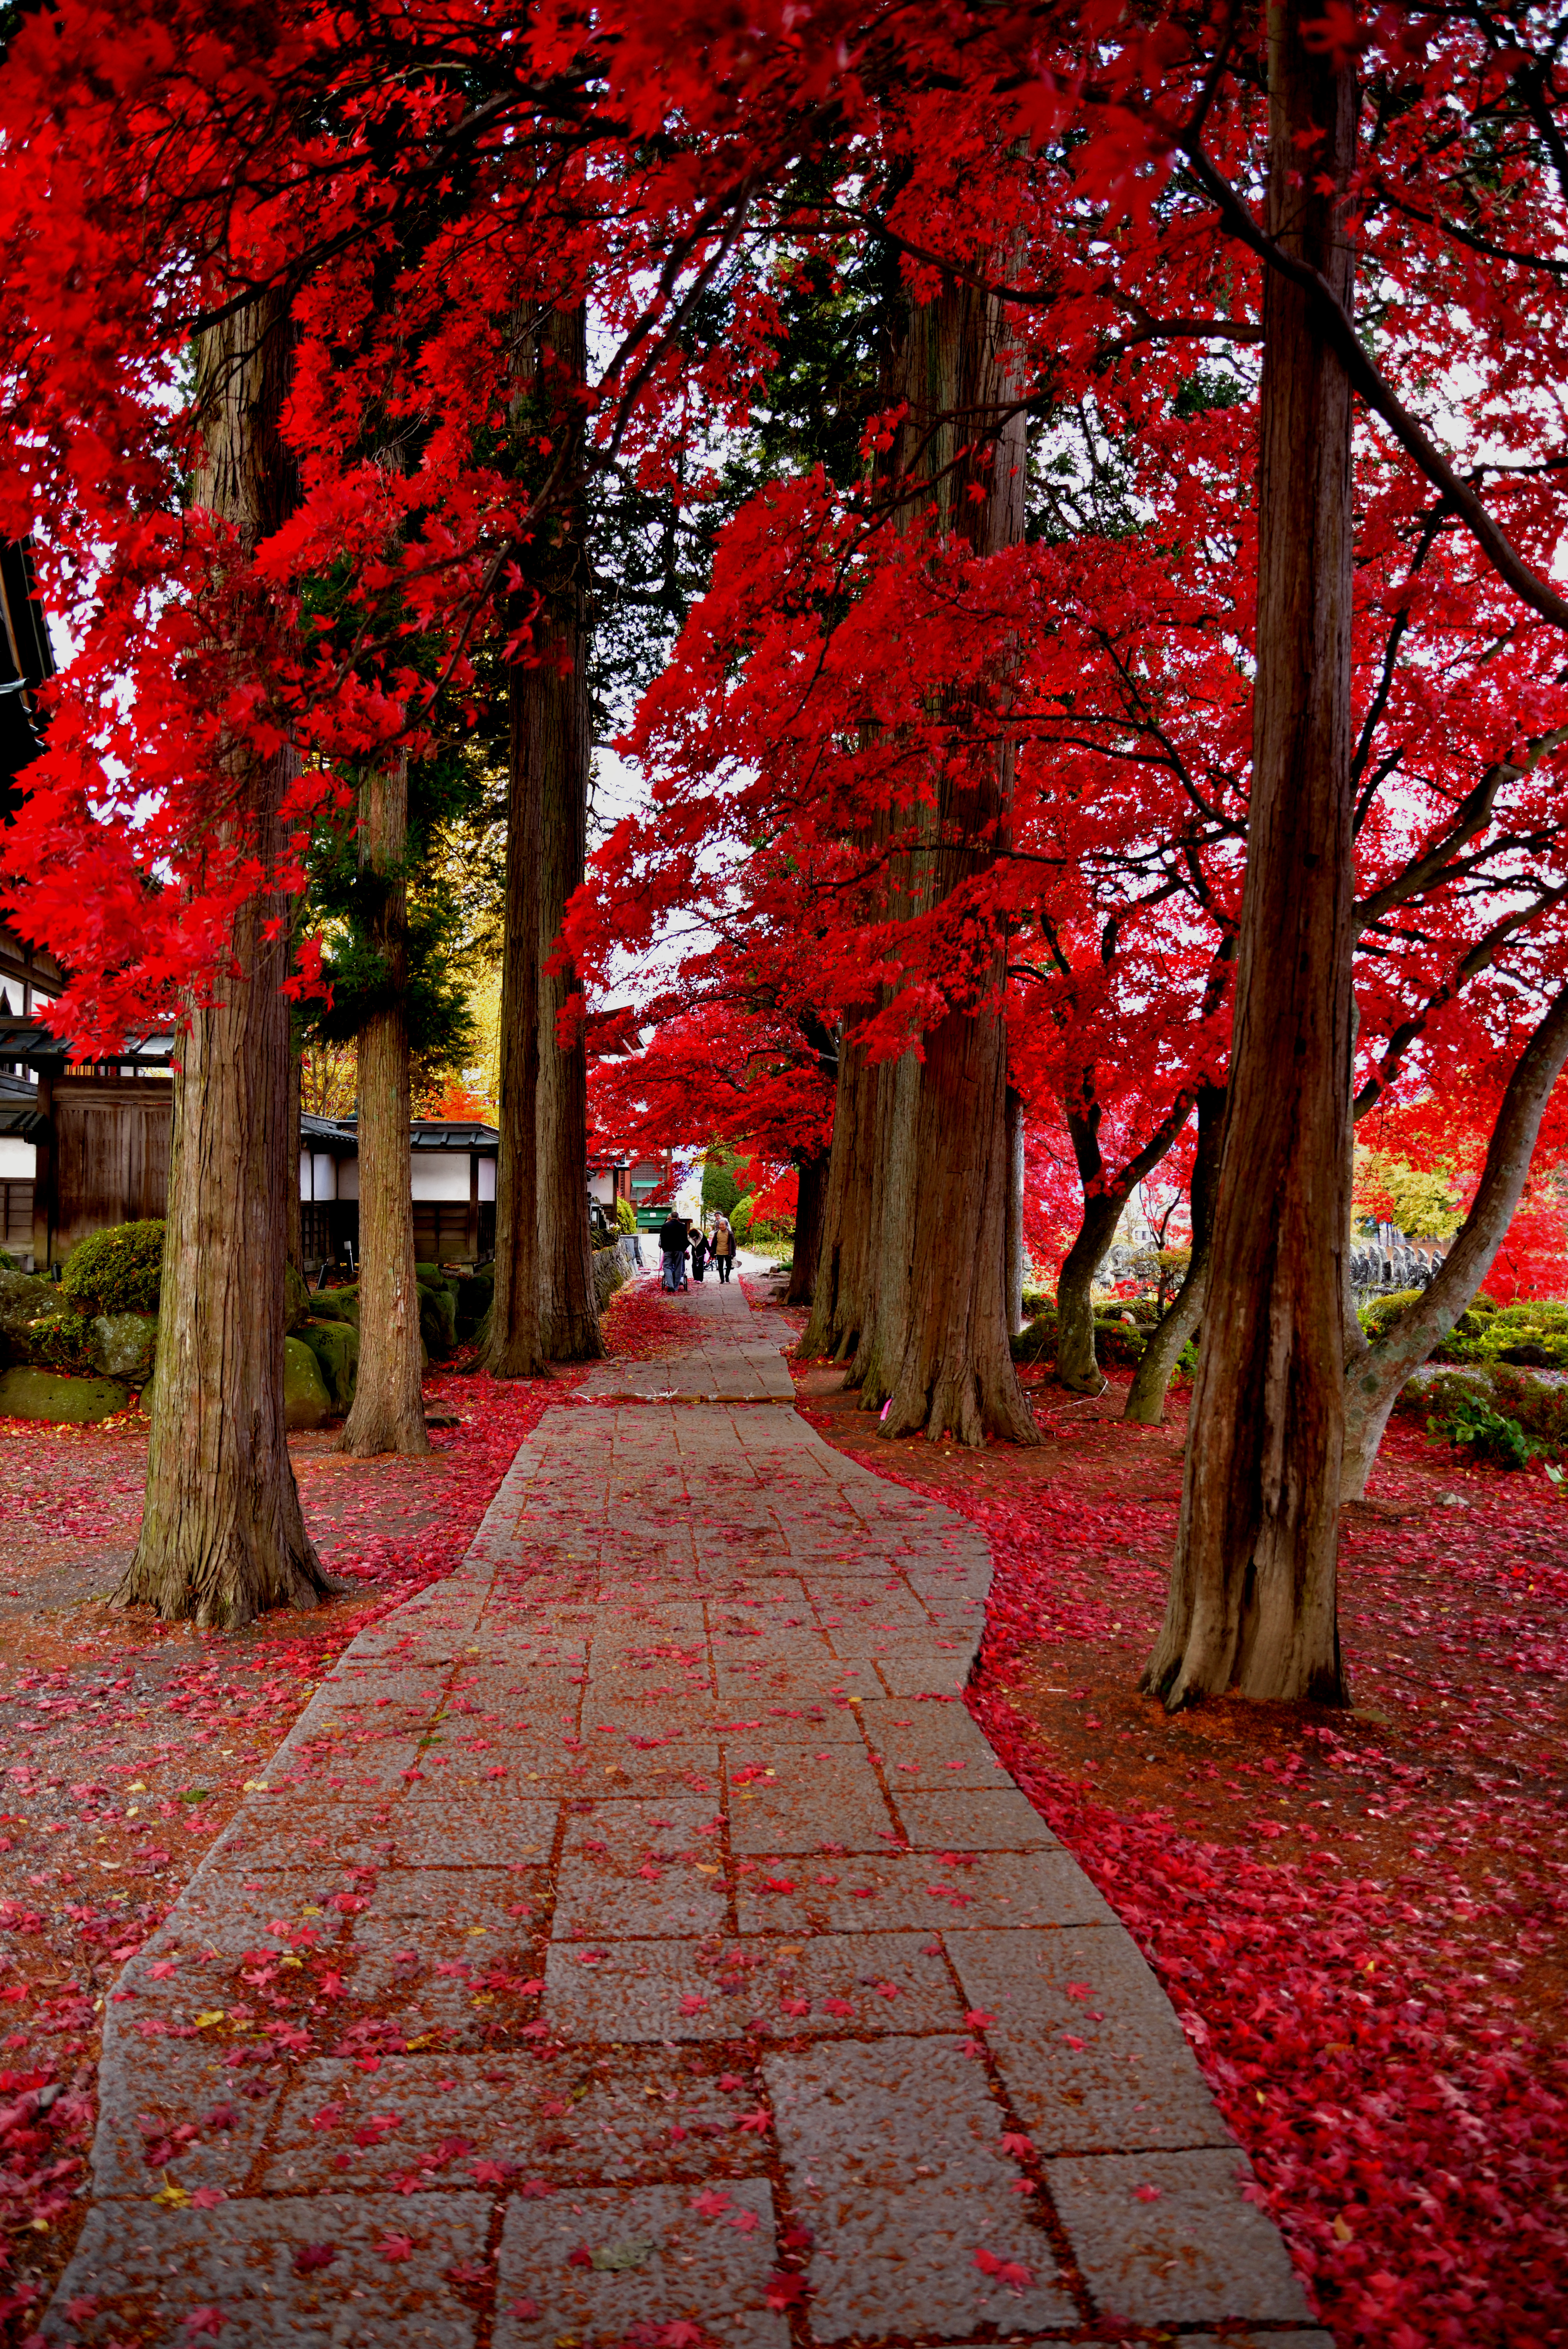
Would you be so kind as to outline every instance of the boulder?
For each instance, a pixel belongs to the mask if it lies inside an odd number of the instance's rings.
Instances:
[[[482,1271],[459,1278],[457,1283],[456,1311],[456,1329],[459,1339],[468,1340],[488,1313],[493,1298],[494,1274],[493,1266]]]
[[[440,1266],[430,1263],[415,1263],[416,1278],[418,1285],[435,1289],[444,1289],[451,1294],[455,1301],[459,1289],[460,1276],[447,1273]]]
[[[286,1425],[291,1429],[319,1427],[330,1414],[330,1397],[313,1350],[298,1337],[285,1338],[284,1387]]]
[[[134,1387],[143,1387],[150,1374],[156,1348],[158,1317],[129,1311],[95,1317],[90,1324],[92,1356],[96,1369],[106,1377],[125,1380]]]
[[[359,1360],[360,1343],[358,1329],[346,1320],[314,1319],[304,1325],[298,1333],[299,1340],[308,1347],[315,1358],[335,1413],[346,1414],[352,1400]]]
[[[60,1295],[53,1283],[20,1273],[0,1270],[0,1340],[9,1359],[25,1361],[32,1360],[35,1347],[32,1326],[37,1320],[60,1317]]]
[[[54,1423],[89,1423],[99,1422],[129,1408],[130,1391],[125,1384],[110,1379],[79,1379],[31,1367],[17,1366],[0,1374],[0,1416]]]
[[[457,1342],[456,1301],[447,1286],[434,1288],[421,1282],[418,1288],[420,1331],[429,1354],[433,1359],[443,1359],[452,1351]]]
[[[325,1320],[353,1321],[357,1309],[357,1298],[350,1299],[349,1292],[342,1290],[312,1291],[310,1299],[311,1319],[318,1321]],[[351,1301],[355,1310],[348,1310]]]
[[[358,1329],[360,1318],[360,1302],[357,1287],[336,1289],[326,1293],[333,1300],[335,1317]]]

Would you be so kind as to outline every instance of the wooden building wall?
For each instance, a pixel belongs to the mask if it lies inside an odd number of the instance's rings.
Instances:
[[[172,1090],[167,1078],[104,1080],[61,1075],[53,1080],[52,1095],[55,1216],[53,1256],[62,1259],[79,1238],[106,1226],[165,1215],[170,1164]]]

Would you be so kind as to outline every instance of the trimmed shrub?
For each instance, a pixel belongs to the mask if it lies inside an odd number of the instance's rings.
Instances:
[[[622,1233],[634,1235],[638,1227],[635,1209],[629,1198],[622,1197],[615,1202],[615,1219],[618,1229]]]
[[[1358,1309],[1358,1318],[1370,1341],[1375,1343],[1384,1336],[1392,1323],[1424,1294],[1419,1288],[1382,1295]]]
[[[754,1195],[749,1194],[738,1200],[728,1214],[728,1219],[738,1245],[745,1245],[750,1233],[755,1206]]]
[[[158,1311],[165,1226],[162,1219],[150,1219],[114,1226],[88,1236],[77,1244],[65,1266],[60,1285],[61,1297],[80,1314],[89,1316],[130,1311],[146,1313]]]

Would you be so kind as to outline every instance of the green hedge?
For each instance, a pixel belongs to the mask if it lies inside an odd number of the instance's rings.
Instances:
[[[1432,1361],[1487,1368],[1501,1363],[1521,1368],[1568,1369],[1568,1305],[1554,1300],[1522,1299],[1505,1308],[1485,1294],[1477,1296],[1449,1334],[1431,1350]],[[1376,1342],[1405,1309],[1420,1299],[1421,1290],[1408,1290],[1380,1297],[1360,1309],[1360,1319],[1369,1339]]]
[[[126,1311],[154,1313],[158,1311],[165,1226],[161,1218],[120,1225],[88,1236],[77,1244],[64,1268],[60,1287],[62,1298],[78,1312],[88,1316]]]

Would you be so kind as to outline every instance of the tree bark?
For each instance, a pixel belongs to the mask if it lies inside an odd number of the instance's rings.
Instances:
[[[791,1269],[784,1301],[789,1305],[810,1305],[812,1299],[821,1235],[823,1205],[829,1159],[825,1151],[802,1159],[798,1164],[798,1199]]]
[[[285,1248],[287,1264],[304,1277],[303,1214],[299,1171],[303,1079],[301,1052],[290,1020],[288,1102],[285,1115],[292,1143],[292,1176],[288,1185],[285,1213]]]
[[[802,1355],[846,1360],[856,1350],[865,1317],[872,1246],[871,1208],[877,1087],[875,1071],[866,1066],[864,1052],[841,1031],[832,1134],[821,1211],[821,1228],[810,1318],[799,1345]],[[852,1015],[846,1015],[845,1032],[852,1024]]]
[[[1539,1129],[1551,1093],[1568,1060],[1568,988],[1563,989],[1536,1029],[1513,1071],[1500,1109],[1475,1200],[1440,1268],[1419,1299],[1393,1322],[1376,1344],[1364,1348],[1351,1368],[1348,1385],[1342,1498],[1360,1500],[1392,1408],[1406,1381],[1449,1332],[1470,1304],[1497,1256],[1526,1184]]]
[[[540,764],[530,739],[536,702],[527,667],[513,662],[508,677],[511,720],[500,1030],[495,1277],[484,1365],[495,1377],[527,1378],[546,1372],[538,1310],[538,1143],[541,808],[538,782]],[[524,621],[522,610],[509,615],[512,631]]]
[[[410,1177],[410,1081],[407,1006],[407,885],[402,865],[407,837],[407,756],[401,754],[370,774],[361,800],[360,858],[382,881],[371,938],[385,967],[386,1002],[371,1015],[358,1038],[358,1102],[361,1348],[355,1393],[341,1441],[342,1451],[361,1457],[387,1452],[418,1455],[430,1451],[421,1391],[422,1361]]]
[[[1006,1123],[1006,1045],[1002,1010],[1005,952],[999,936],[988,954],[977,946],[966,989],[924,1037],[922,1050],[882,1070],[875,1312],[855,1362],[863,1407],[880,1410],[880,1433],[888,1439],[918,1430],[976,1445],[991,1433],[1030,1444],[1039,1441],[1011,1355],[1005,1291],[1011,1157]],[[1026,453],[1023,415],[999,419],[1016,391],[1001,304],[973,287],[955,286],[912,311],[902,373],[907,409],[892,457],[899,492],[926,478],[940,530],[986,555],[1017,543],[1023,533]],[[901,821],[923,854],[892,877],[906,911],[932,906],[984,872],[1006,846],[1013,777],[1012,745],[994,740],[1007,699],[1005,679],[984,714],[954,709],[955,740],[976,713],[984,716],[967,756],[944,760],[930,806],[912,805]]]
[[[1225,1088],[1205,1082],[1200,1089],[1197,1104],[1198,1139],[1191,1188],[1192,1244],[1189,1267],[1175,1298],[1154,1330],[1136,1369],[1123,1418],[1137,1424],[1161,1424],[1169,1385],[1181,1352],[1198,1327],[1203,1310],[1212,1260],[1214,1203],[1226,1098]]]
[[[290,1011],[281,988],[289,972],[288,902],[271,894],[253,898],[236,916],[231,940],[236,969],[218,1007],[191,1004],[173,1092],[173,1127],[149,1464],[140,1537],[116,1596],[121,1604],[149,1603],[164,1618],[232,1628],[281,1603],[305,1609],[342,1585],[325,1572],[306,1533],[287,1447],[283,1391],[289,1190],[298,1191],[298,1125],[290,1130]],[[192,500],[223,515],[237,530],[242,562],[287,517],[296,478],[279,425],[289,377],[290,330],[285,299],[270,295],[203,335],[199,361],[205,446]],[[269,863],[284,851],[280,805],[298,764],[290,751],[264,759],[235,746],[229,767],[235,822]]]
[[[1006,1142],[1008,1166],[1008,1190],[1005,1276],[1005,1310],[1009,1335],[1019,1335],[1026,1325],[1023,1305],[1025,1256],[1024,1218],[1026,1162],[1024,1102],[1021,1095],[1009,1085],[1006,1096]]]
[[[1091,1285],[1112,1242],[1124,1204],[1124,1195],[1103,1192],[1085,1199],[1079,1228],[1058,1275],[1057,1299],[1057,1325],[1056,1378],[1072,1392],[1090,1395],[1099,1394],[1107,1383],[1098,1363]]]
[[[1142,1684],[1172,1709],[1233,1685],[1256,1699],[1346,1701],[1336,1606],[1337,1514],[1345,1430],[1342,1255],[1347,1244],[1353,856],[1350,701],[1353,406],[1347,378],[1301,291],[1273,271],[1266,275],[1260,430],[1259,561],[1253,776],[1232,1063],[1204,1343],[1193,1405],[1180,1530],[1165,1619]],[[1354,164],[1357,98],[1354,72],[1308,50],[1300,31],[1305,0],[1270,11],[1270,227],[1288,250],[1312,264],[1347,306],[1354,266],[1335,196]]]
[[[584,877],[592,723],[588,678],[589,629],[583,491],[584,411],[575,395],[586,380],[586,313],[582,305],[553,315],[540,344],[555,360],[544,381],[556,447],[568,449],[572,492],[550,559],[552,572],[533,637],[539,666],[529,672],[529,689],[535,704],[528,731],[538,754],[541,835],[538,1126],[538,1260],[540,1341],[546,1357],[562,1361],[597,1359],[603,1354],[593,1276],[587,1192],[587,1053],[581,1019],[569,1043],[561,1042],[558,1025],[563,1008],[579,988],[570,961],[551,968],[568,899]]]

